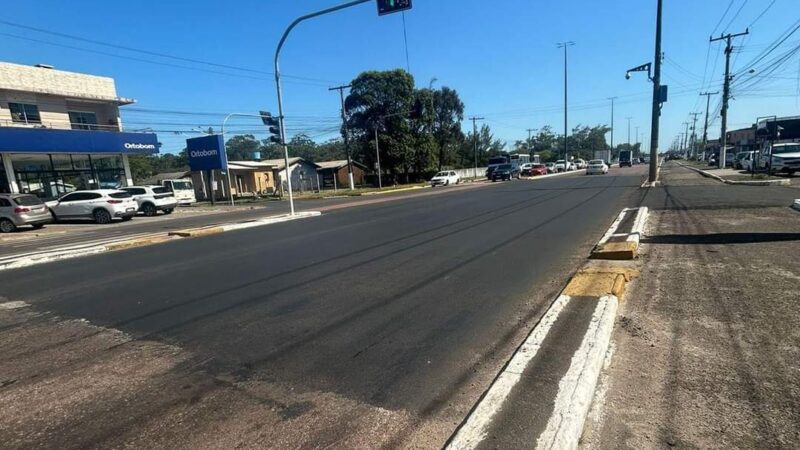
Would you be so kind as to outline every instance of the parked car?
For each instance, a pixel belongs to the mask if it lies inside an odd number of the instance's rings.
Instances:
[[[603,160],[597,159],[599,160],[591,160],[588,164],[586,171],[586,175],[597,174],[608,174],[609,168]]]
[[[172,192],[173,192],[179,205],[190,205],[196,202],[196,198],[194,188],[191,180],[187,179],[169,179],[167,180],[162,180],[162,185]]]
[[[125,221],[129,220],[137,213],[138,205],[129,192],[118,190],[84,190],[69,193],[63,196],[56,201],[49,204],[53,219],[57,221],[64,219],[92,219],[99,224],[108,224],[115,218],[119,218]]]
[[[750,151],[746,151],[744,152],[740,152],[735,155],[734,164],[734,168],[737,169],[744,169],[744,161],[748,154],[752,154],[754,152]]]
[[[545,175],[548,173],[548,169],[545,164],[531,164],[527,174],[523,172],[523,175],[534,176],[541,175]]]
[[[452,184],[457,184],[460,182],[460,178],[455,171],[441,171],[436,174],[430,181],[432,188],[439,185],[446,186]]]
[[[573,166],[571,163],[568,167],[565,163],[565,160],[557,160],[555,164],[555,168],[557,172],[563,172],[568,170],[572,170],[569,168]]]
[[[529,176],[531,175],[530,170],[533,164],[531,163],[525,163],[519,166],[521,175],[525,176]]]
[[[132,186],[119,189],[130,193],[138,205],[138,211],[143,213],[146,216],[155,216],[159,211],[163,211],[166,215],[172,213],[177,206],[177,200],[173,192],[163,186]]]
[[[545,165],[547,169],[547,173],[556,173],[557,171],[555,165],[555,163],[551,162],[547,162],[549,163],[545,163]]]
[[[781,143],[779,144],[774,144],[772,148],[772,159],[770,169],[772,173],[785,173],[791,176],[796,172],[800,171],[800,143]],[[769,155],[767,157],[763,159],[769,159]]]
[[[587,166],[587,165],[586,161],[580,158],[574,161],[575,166],[577,170],[585,169]]]
[[[494,182],[499,179],[504,181],[509,180],[515,178],[520,179],[520,174],[519,167],[515,165],[511,164],[502,164],[497,166],[494,170],[491,175],[491,180]]]
[[[40,229],[46,224],[52,222],[52,217],[48,208],[38,197],[28,194],[0,194],[0,232],[5,233],[15,232],[19,226],[31,225],[34,229]]]

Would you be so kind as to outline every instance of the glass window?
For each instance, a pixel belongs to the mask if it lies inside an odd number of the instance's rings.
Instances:
[[[176,190],[191,190],[193,189],[192,184],[190,181],[183,181],[177,180],[179,181],[173,181],[173,189]]]
[[[145,195],[146,193],[145,189],[141,188],[124,188],[123,190],[130,193],[132,195]]]
[[[41,124],[41,119],[37,105],[32,104],[14,103],[9,103],[9,107],[13,122],[17,123],[34,124]]]
[[[95,112],[72,111],[68,111],[71,128],[76,129],[90,130],[97,129],[97,118]]]
[[[109,197],[114,198],[120,199],[121,198],[131,198],[131,193],[124,191],[118,191],[120,192],[116,192],[109,194]]]
[[[12,198],[15,203],[20,206],[30,206],[41,205],[42,201],[38,197],[31,195],[23,195]]]
[[[6,199],[4,198],[0,198],[0,207],[11,207],[11,203]]]
[[[164,187],[153,187],[152,190],[155,194],[162,194],[169,193],[172,192],[168,189]]]

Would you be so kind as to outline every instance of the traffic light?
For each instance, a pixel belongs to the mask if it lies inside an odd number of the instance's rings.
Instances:
[[[278,144],[282,144],[280,125],[280,122],[278,118],[272,116],[270,112],[263,111],[259,111],[263,123],[267,126],[270,133],[269,141]]]
[[[378,14],[380,15],[384,15],[402,11],[408,10],[412,8],[412,0],[377,0]]]

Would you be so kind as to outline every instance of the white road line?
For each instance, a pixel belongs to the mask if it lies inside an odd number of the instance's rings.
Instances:
[[[485,439],[488,427],[510,393],[514,385],[518,383],[527,365],[533,360],[546,336],[561,312],[570,300],[570,296],[560,295],[552,305],[522,345],[517,350],[504,370],[495,380],[490,388],[447,447],[447,449],[472,449]]]
[[[578,350],[573,355],[569,369],[559,383],[559,389],[555,399],[554,408],[544,432],[539,437],[536,443],[536,449],[573,449],[577,448],[585,420],[591,405],[600,371],[603,365],[613,329],[618,301],[614,295],[600,298],[591,319],[590,325]]]

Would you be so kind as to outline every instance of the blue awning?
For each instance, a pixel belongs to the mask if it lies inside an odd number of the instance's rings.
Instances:
[[[0,127],[0,152],[29,153],[82,153],[87,154],[110,153],[137,154],[154,154],[159,152],[159,145],[156,134],[150,133],[139,133],[85,130],[63,130],[39,128],[5,127]]]

